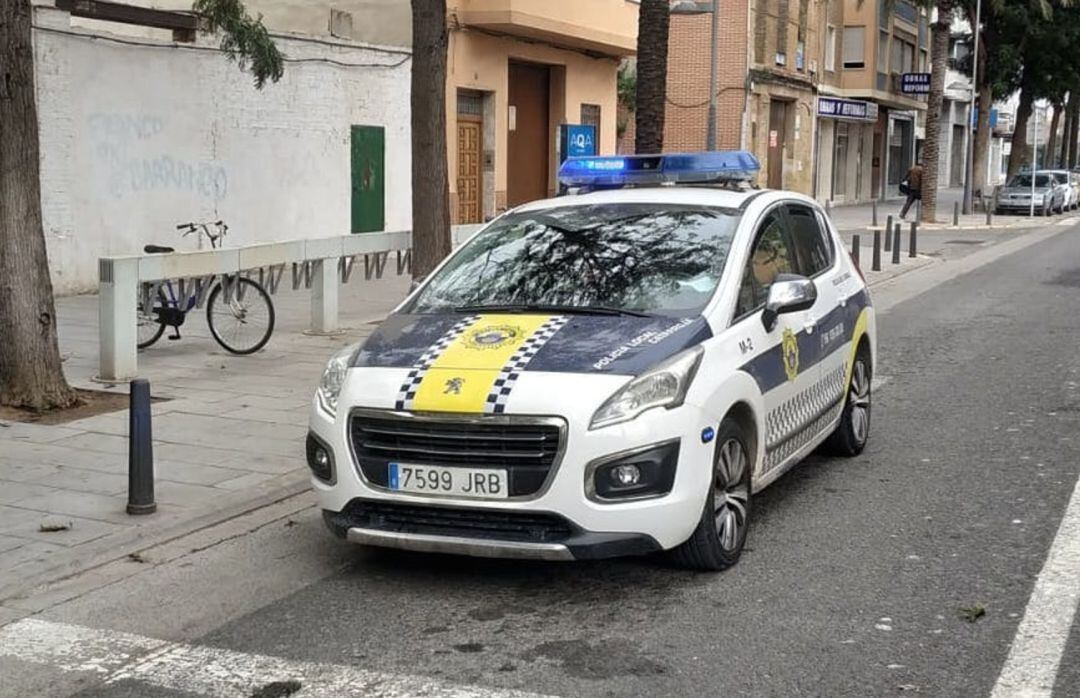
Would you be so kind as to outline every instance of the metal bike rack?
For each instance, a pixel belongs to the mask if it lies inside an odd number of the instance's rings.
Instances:
[[[166,280],[177,284],[182,297],[195,297],[197,306],[202,307],[208,291],[216,279],[221,279],[227,298],[232,292],[233,280],[242,276],[259,280],[270,295],[276,293],[287,268],[291,268],[292,289],[297,290],[302,285],[311,291],[309,334],[321,335],[338,334],[339,285],[350,281],[359,263],[365,280],[382,278],[388,268],[400,275],[411,273],[411,231],[397,231],[289,241],[201,251],[103,257],[99,259],[99,380],[109,382],[125,381],[137,376],[137,310],[140,297],[147,308]],[[463,225],[452,227],[452,241],[456,248],[483,225]]]

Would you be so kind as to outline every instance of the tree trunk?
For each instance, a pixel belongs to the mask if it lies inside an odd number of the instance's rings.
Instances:
[[[1080,94],[1077,94],[1075,99],[1070,100],[1071,125],[1068,134],[1067,142],[1068,150],[1067,165],[1070,169],[1076,166],[1078,159],[1077,146],[1078,148],[1078,129],[1080,129]]]
[[[41,214],[39,142],[34,79],[34,57],[31,29],[33,11],[30,0],[3,0],[0,4],[0,339],[0,404],[43,410],[71,406],[79,401],[65,379],[58,347],[55,309]]]
[[[978,74],[979,80],[977,101],[979,113],[974,134],[973,155],[972,190],[975,196],[988,194],[987,188],[987,162],[989,158],[990,132],[990,119],[993,107],[992,88],[989,80],[987,60],[989,47],[989,32],[983,30],[980,35],[980,44]]]
[[[939,174],[939,160],[941,135],[941,117],[944,93],[944,82],[947,66],[950,28],[954,13],[954,0],[939,0],[937,20],[933,23],[931,52],[932,74],[926,115],[925,140],[922,158],[923,169],[921,219],[925,222],[934,222],[936,218],[936,209]]]
[[[1010,156],[1007,171],[1007,175],[1010,179],[1023,167],[1031,164],[1031,154],[1027,136],[1028,122],[1032,112],[1033,102],[1032,91],[1030,87],[1025,85],[1021,90],[1019,102],[1017,109],[1015,125]]]
[[[1056,155],[1058,140],[1057,132],[1060,121],[1062,106],[1060,103],[1053,103],[1053,115],[1051,118],[1050,128],[1048,136],[1047,145],[1044,156],[1045,161],[1043,167],[1057,167]]]
[[[425,276],[451,252],[448,170],[448,152],[446,114],[446,79],[448,40],[446,0],[412,0],[413,54],[411,76],[412,210],[412,272],[414,279]]]
[[[635,118],[636,122],[635,149],[637,153],[660,153],[663,148],[664,125],[666,104],[666,88],[669,23],[669,0],[641,0],[639,12],[639,28],[637,42],[637,80]]]
[[[1057,149],[1054,154],[1060,166],[1064,168],[1068,168],[1069,133],[1073,119],[1073,112],[1072,105],[1074,101],[1072,92],[1070,93],[1062,106],[1063,123],[1061,136],[1058,140]]]

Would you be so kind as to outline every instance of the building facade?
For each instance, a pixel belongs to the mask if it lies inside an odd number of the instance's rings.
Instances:
[[[453,223],[476,223],[488,220],[509,207],[555,194],[557,169],[561,158],[559,127],[564,124],[585,124],[595,126],[597,154],[610,154],[616,151],[617,97],[617,73],[621,58],[633,54],[636,47],[638,5],[628,0],[591,0],[574,3],[553,3],[546,0],[451,0],[448,4],[450,36],[447,88],[447,117],[451,210]]]
[[[410,23],[407,0],[338,2],[247,0],[249,11],[261,14],[286,58],[283,80],[256,91],[250,78],[220,52],[216,38],[196,31],[189,0],[106,3],[80,2],[35,7],[35,60],[41,152],[42,210],[54,287],[58,293],[80,293],[97,288],[99,256],[137,254],[149,243],[196,249],[195,238],[178,239],[175,225],[190,221],[227,221],[232,245],[411,227],[411,197],[409,109]]]
[[[822,68],[817,109],[817,139],[814,196],[823,202],[852,203],[899,195],[899,184],[919,156],[925,131],[925,98],[902,93],[902,74],[929,73],[929,25],[927,15],[905,0],[892,3],[892,12],[886,12],[885,2],[830,1],[825,17]]]

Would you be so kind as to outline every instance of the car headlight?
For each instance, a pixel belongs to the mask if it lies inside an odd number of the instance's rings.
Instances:
[[[317,393],[320,407],[332,416],[336,416],[338,399],[344,383],[351,359],[356,350],[356,345],[343,348],[331,358],[324,369],[318,386]]]
[[[636,377],[606,400],[593,416],[589,429],[595,429],[632,420],[647,410],[659,407],[673,408],[682,404],[704,353],[701,347],[695,347],[679,354]]]

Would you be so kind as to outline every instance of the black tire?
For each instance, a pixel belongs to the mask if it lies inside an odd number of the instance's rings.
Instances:
[[[829,455],[852,457],[859,455],[865,448],[870,432],[872,409],[872,369],[869,348],[864,344],[857,351],[852,369],[851,379],[846,389],[844,398],[845,402],[840,421],[834,430],[822,445],[821,451]]]
[[[159,290],[157,297],[157,301],[154,305],[149,316],[144,316],[143,303],[139,302],[137,308],[137,348],[142,349],[148,348],[159,340],[165,331],[166,325],[159,320],[151,320],[151,316],[156,317],[154,310],[166,307],[165,294]],[[151,324],[155,325],[157,329],[150,329]]]
[[[240,278],[235,300],[240,306],[240,314],[225,305],[222,294],[223,286],[219,283],[212,290],[207,303],[207,322],[214,339],[225,349],[233,354],[246,355],[256,352],[265,346],[272,334],[275,323],[275,314],[274,307],[265,289],[257,283],[247,278]],[[227,341],[225,328],[217,325],[227,317],[239,325],[249,324],[249,316],[264,318],[265,330],[259,332],[257,328],[252,341],[242,341],[238,339],[238,333],[234,332],[231,339]],[[222,320],[215,321],[215,315]]]
[[[716,435],[712,479],[705,501],[701,517],[693,533],[684,543],[672,550],[671,556],[678,565],[691,569],[705,571],[719,571],[734,565],[738,560],[744,547],[751,518],[751,473],[753,466],[748,436],[734,419],[726,418],[721,424]],[[732,443],[740,450],[742,461],[740,472],[732,483],[723,462],[731,463]],[[718,490],[725,491],[725,502],[717,502]]]

